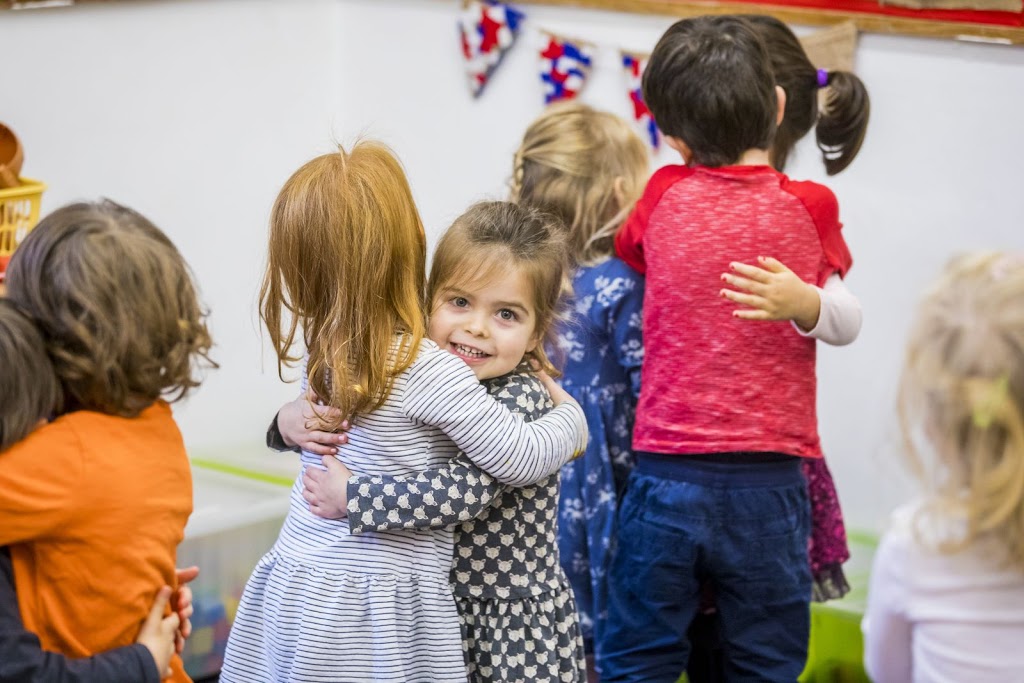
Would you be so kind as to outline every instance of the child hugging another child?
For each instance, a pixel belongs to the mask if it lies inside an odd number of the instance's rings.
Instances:
[[[43,650],[38,637],[25,629],[19,609],[9,548],[0,548],[0,683],[158,683],[166,674],[175,649],[180,624],[187,624],[191,604],[181,620],[178,613],[163,617],[172,592],[168,585],[160,590],[134,644],[121,646],[87,657],[73,658]],[[0,468],[3,464],[2,453],[58,414],[62,405],[62,392],[48,355],[43,337],[33,324],[8,300],[0,298],[0,377],[4,378],[5,391],[0,392]]]
[[[647,276],[643,323],[645,343],[643,381],[634,435],[637,463],[620,510],[618,548],[612,563],[608,625],[602,638],[602,681],[676,681],[691,652],[686,632],[699,606],[701,585],[707,581],[715,593],[726,657],[727,680],[795,681],[806,660],[812,580],[807,555],[811,511],[800,458],[821,458],[815,413],[815,342],[785,322],[748,323],[744,320],[791,320],[805,332],[822,323],[824,299],[805,282],[824,285],[833,274],[844,275],[852,261],[841,234],[835,197],[819,184],[791,181],[770,166],[772,139],[785,107],[785,93],[776,85],[765,44],[750,24],[739,17],[702,17],[678,22],[659,40],[644,75],[644,96],[670,146],[680,152],[687,166],[668,166],[656,172],[616,240],[618,256]],[[735,274],[723,275],[723,257],[736,259]],[[724,280],[743,292],[724,291],[717,304],[714,299]],[[730,300],[749,306],[752,310],[730,311]],[[763,269],[742,265],[757,260]]]
[[[897,509],[875,555],[864,622],[865,668],[877,683],[995,683],[1024,680],[1024,502],[1024,254],[984,253],[965,254],[952,260],[921,303],[909,335],[899,394],[899,412],[906,453],[924,486],[922,497]]]
[[[177,615],[161,620],[170,588],[161,591],[155,607],[150,606],[160,586],[175,586],[174,555],[192,507],[190,469],[181,436],[165,398],[176,401],[200,384],[194,373],[212,345],[189,270],[180,253],[159,229],[130,209],[106,201],[95,204],[72,204],[49,215],[27,236],[11,260],[7,280],[9,301],[0,308],[5,330],[22,339],[2,361],[20,364],[3,374],[11,389],[22,392],[17,407],[4,402],[0,419],[0,546],[8,546],[23,626],[38,635],[38,640],[24,632],[5,604],[0,671],[14,679],[94,681],[189,679],[173,649]],[[73,663],[40,651],[38,647],[73,658],[92,658]],[[137,639],[148,651],[129,648]]]
[[[466,485],[485,507],[483,482],[519,486],[548,482],[521,494],[525,523],[516,518],[517,507],[505,505],[474,534],[460,541],[459,550],[477,587],[492,587],[496,609],[505,590],[517,589],[508,611],[481,615],[477,640],[516,646],[490,630],[496,625],[537,627],[560,659],[537,657],[538,676],[547,676],[547,666],[576,671],[581,654],[571,595],[561,578],[546,518],[554,508],[552,474],[584,448],[586,421],[578,405],[549,381],[554,408],[536,380],[515,370],[530,354],[546,367],[541,342],[563,281],[562,248],[539,218],[516,214],[517,207],[483,205],[466,216],[451,248],[453,271],[447,290],[432,282],[436,315],[427,334],[423,313],[425,237],[404,173],[391,152],[377,143],[359,143],[351,151],[325,155],[301,167],[283,187],[272,213],[268,270],[262,294],[263,315],[282,363],[289,360],[300,323],[307,347],[309,388],[329,406],[315,426],[332,430],[352,415],[347,446],[326,459],[303,450],[304,470],[293,489],[291,507],[277,543],[256,567],[246,587],[228,645],[221,681],[466,681],[460,613],[448,578],[454,557],[453,531],[422,511],[444,493],[460,504],[460,494],[416,478],[422,471],[446,467],[461,449]],[[380,517],[381,501],[359,499],[351,521],[328,519],[340,512],[350,471],[392,495],[383,478],[408,485],[408,498],[396,497],[393,516]],[[284,406],[278,420],[285,443],[309,442],[288,425],[303,427],[304,398]],[[536,260],[485,291],[478,291],[494,267],[518,263],[524,254]],[[530,652],[494,650],[520,669],[532,663]],[[496,246],[509,226],[520,231],[517,250]],[[476,374],[507,377],[491,396]],[[493,586],[518,562],[517,583]],[[538,419],[528,424],[510,410],[509,405]],[[509,524],[511,539],[498,534]],[[468,253],[489,258],[472,262]],[[351,492],[358,499],[362,483]]]
[[[331,475],[312,474],[307,480],[308,498],[325,514],[341,516],[347,512],[352,533],[457,525],[450,577],[460,618],[470,681],[570,682],[585,681],[583,646],[572,591],[560,565],[557,541],[559,474],[553,474],[533,485],[516,488],[503,486],[461,453],[444,467],[427,470],[414,477],[375,476],[352,477],[345,466],[326,458]],[[563,232],[557,218],[508,202],[483,202],[468,209],[443,235],[433,257],[428,296],[431,306],[428,328],[430,339],[465,362],[494,398],[529,422],[551,411],[551,395],[565,394],[543,375],[540,380],[531,365],[545,372],[556,372],[546,356],[545,343],[551,343],[565,288],[567,259]]]
[[[771,165],[781,173],[797,142],[813,129],[828,176],[845,170],[858,154],[866,133],[870,112],[870,100],[863,82],[852,72],[819,70],[813,66],[796,36],[782,21],[768,15],[740,15],[748,21],[764,42],[769,54],[776,83],[785,92],[785,110],[769,150]],[[812,508],[812,529],[810,551],[814,600],[821,601],[842,597],[849,589],[841,566],[849,557],[841,509],[833,480],[824,458],[803,459],[804,474],[807,479]],[[832,345],[845,345],[854,341],[860,330],[860,304],[834,272],[817,291],[821,302],[818,324],[807,334]],[[761,279],[777,282],[788,275],[779,263],[768,262],[759,274],[749,266],[733,268]],[[726,295],[735,301],[757,305],[726,290]],[[819,93],[826,93],[824,108],[819,107]],[[734,280],[731,284],[743,287],[751,281]]]

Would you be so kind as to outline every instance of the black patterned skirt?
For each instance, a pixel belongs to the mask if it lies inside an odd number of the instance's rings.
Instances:
[[[583,644],[574,598],[569,585],[536,596],[508,600],[455,597],[462,622],[464,650],[470,683],[586,683],[586,668]]]

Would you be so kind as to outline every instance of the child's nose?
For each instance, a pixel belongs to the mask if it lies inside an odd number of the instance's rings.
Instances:
[[[474,336],[486,336],[487,332],[487,328],[486,321],[480,316],[473,315],[467,320],[466,331]]]

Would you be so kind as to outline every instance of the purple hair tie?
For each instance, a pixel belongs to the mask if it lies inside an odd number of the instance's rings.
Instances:
[[[829,72],[825,69],[817,69],[817,84],[818,88],[823,88],[829,85]]]

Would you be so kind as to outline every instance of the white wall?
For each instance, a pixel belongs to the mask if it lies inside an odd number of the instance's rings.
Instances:
[[[0,13],[0,45],[4,54],[18,56],[15,69],[7,62],[1,76],[0,118],[18,132],[25,149],[24,175],[45,180],[44,211],[74,200],[107,196],[142,211],[175,240],[194,269],[206,303],[212,310],[211,323],[220,369],[211,373],[199,391],[175,410],[189,445],[203,449],[241,443],[258,444],[275,407],[298,390],[280,383],[269,353],[262,357],[256,301],[264,259],[267,218],[275,194],[294,168],[329,144],[338,79],[335,58],[337,4],[332,2],[187,1],[91,3],[71,8]]]
[[[346,143],[363,134],[391,143],[405,163],[429,233],[434,238],[471,200],[502,196],[514,149],[525,126],[542,108],[534,54],[537,26],[589,40],[602,48],[583,101],[626,115],[630,114],[615,48],[649,49],[673,19],[524,4],[528,27],[479,101],[468,96],[456,39],[454,0],[344,0],[292,3],[269,0],[167,1],[87,5],[63,10],[0,14],[0,42],[6,53],[23,55],[17,70],[3,69],[4,98],[0,102],[0,118],[20,132],[27,149],[25,173],[48,181],[45,209],[75,198],[108,195],[145,211],[173,236],[193,265],[210,307],[222,366],[178,413],[189,444],[202,451],[259,441],[269,413],[295,389],[279,385],[271,362],[262,360],[255,307],[269,205],[282,181],[302,160],[327,150],[333,137]],[[861,38],[857,67],[873,98],[872,124],[861,155],[847,172],[827,181],[809,140],[789,169],[791,175],[827,182],[838,194],[855,265],[848,281],[865,306],[865,328],[855,346],[821,350],[819,417],[825,446],[851,526],[878,527],[887,511],[910,491],[900,472],[892,405],[905,333],[917,294],[952,251],[988,246],[1024,248],[1024,176],[1016,162],[1024,148],[1024,49],[869,34]]]

